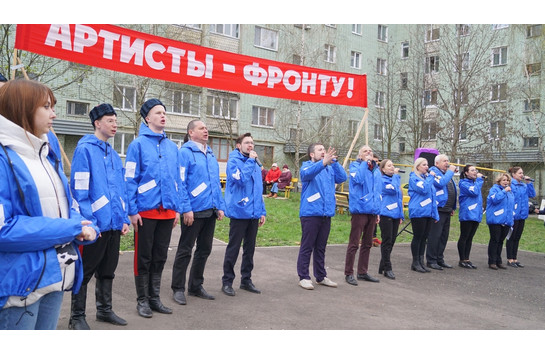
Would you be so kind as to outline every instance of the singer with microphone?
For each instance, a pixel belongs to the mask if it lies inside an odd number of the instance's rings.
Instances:
[[[529,213],[529,198],[534,198],[536,194],[533,183],[533,179],[527,176],[525,176],[522,168],[518,166],[514,166],[509,169],[509,172],[512,178],[511,181],[511,188],[513,192],[515,201],[514,210],[514,218],[513,231],[511,235],[507,240],[506,245],[507,258],[508,260],[507,265],[513,267],[518,268],[522,268],[525,266],[517,260],[517,254],[520,240],[524,229],[525,221],[528,217]]]

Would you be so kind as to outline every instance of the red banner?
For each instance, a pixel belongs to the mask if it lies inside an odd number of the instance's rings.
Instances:
[[[16,48],[59,59],[115,71],[201,87],[302,101],[362,107],[367,107],[367,90],[366,75],[358,75],[301,66],[227,52],[147,34],[116,26],[95,24],[85,25],[18,24],[16,34]]]

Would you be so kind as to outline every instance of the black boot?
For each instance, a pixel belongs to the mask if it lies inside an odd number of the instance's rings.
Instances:
[[[135,281],[137,297],[137,309],[138,313],[141,317],[150,318],[153,316],[149,303],[149,274],[143,275],[135,276]]]
[[[413,261],[411,266],[411,270],[419,272],[424,273],[426,272],[422,267],[419,260],[418,259],[413,257]]]
[[[172,309],[169,308],[163,305],[160,299],[160,295],[161,275],[160,273],[154,273],[150,275],[149,296],[149,302],[150,308],[154,311],[165,314],[172,314]]]
[[[419,262],[422,268],[426,272],[431,272],[431,269],[427,268],[424,262],[424,256],[420,256],[419,258]]]
[[[123,319],[116,315],[112,309],[112,287],[113,279],[98,279],[97,277],[96,282],[95,294],[96,298],[96,306],[97,310],[96,317],[97,321],[101,321],[110,323],[116,325],[120,325],[124,326],[127,325],[127,321]]]
[[[80,289],[78,294],[71,293],[71,314],[69,322],[69,329],[76,330],[91,330],[86,320],[86,315],[85,313],[86,307],[87,285],[81,285]]]

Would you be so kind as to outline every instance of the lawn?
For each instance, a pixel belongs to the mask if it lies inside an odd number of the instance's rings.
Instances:
[[[265,198],[267,217],[265,225],[259,229],[257,237],[257,246],[294,246],[299,245],[301,234],[299,215],[299,204],[300,194],[293,191],[289,199],[273,199]],[[520,242],[520,249],[530,251],[545,253],[545,240],[544,235],[545,229],[543,221],[531,216],[526,222],[524,232]],[[346,213],[336,215],[332,220],[329,244],[347,244],[350,230],[350,215]],[[229,219],[225,218],[216,224],[215,238],[228,242]],[[474,238],[473,243],[488,244],[489,236],[488,227],[484,218]],[[458,214],[456,213],[451,220],[449,241],[457,241],[459,237],[459,227]],[[132,234],[122,238],[121,250],[132,250]],[[411,241],[412,237],[411,233],[403,232],[397,239],[396,243],[406,243]],[[400,230],[409,222],[407,211],[406,218]],[[380,239],[380,228],[377,233]],[[412,231],[411,226],[406,229]]]

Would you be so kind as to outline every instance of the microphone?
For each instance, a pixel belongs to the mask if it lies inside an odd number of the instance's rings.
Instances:
[[[525,178],[525,180],[530,182],[534,182],[536,180],[529,178]]]
[[[398,172],[400,173],[404,173],[407,171],[399,169]]]
[[[261,167],[263,166],[258,157],[256,157],[255,160],[258,166]]]

